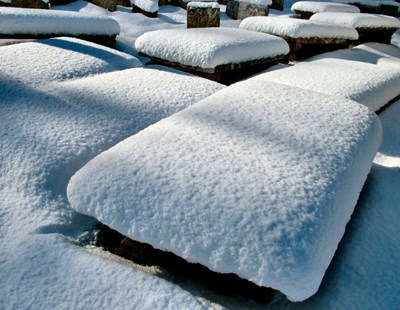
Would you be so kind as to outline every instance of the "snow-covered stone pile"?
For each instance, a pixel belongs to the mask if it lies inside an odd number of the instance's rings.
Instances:
[[[92,216],[133,239],[151,244],[157,248],[174,252],[190,261],[200,263],[215,271],[226,273],[234,273],[259,285],[272,287],[283,292],[292,300],[304,300],[316,292],[342,236],[381,140],[381,127],[376,115],[363,106],[349,100],[334,98],[315,92],[278,84],[255,80],[235,84],[164,120],[133,136],[98,156],[73,176],[68,186],[68,195],[71,206],[78,211]]]
[[[106,16],[90,15],[77,12],[59,11],[49,10],[16,8],[0,7],[0,36],[58,36],[62,35],[67,36],[91,36],[95,38],[97,36],[115,38],[120,32],[120,25],[113,19]]]

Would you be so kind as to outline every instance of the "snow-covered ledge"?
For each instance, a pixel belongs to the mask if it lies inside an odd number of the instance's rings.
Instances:
[[[159,30],[145,33],[136,40],[135,45],[140,54],[150,57],[153,63],[160,63],[185,70],[218,81],[223,81],[225,72],[228,76],[232,76],[240,70],[260,66],[268,65],[284,58],[289,52],[289,47],[286,41],[281,38],[275,36],[233,28],[207,28],[173,29]]]
[[[139,241],[149,243],[159,249],[170,251],[192,262],[200,263],[217,272],[234,273],[259,285],[278,289],[294,301],[304,300],[315,293],[342,237],[381,141],[381,127],[378,117],[366,107],[355,102],[280,84],[254,80],[234,84],[186,109],[151,126],[96,157],[71,178],[67,191],[71,206],[78,211],[92,216],[121,233]]]
[[[85,39],[106,45],[112,45],[120,31],[120,27],[117,21],[111,18],[104,16],[98,16],[85,14],[76,12],[45,10],[38,9],[34,10],[30,9],[2,7],[0,10],[0,37],[13,38],[45,38],[59,36],[70,36]]]

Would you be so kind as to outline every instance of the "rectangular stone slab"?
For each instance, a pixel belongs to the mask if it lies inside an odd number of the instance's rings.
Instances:
[[[100,221],[132,239],[148,243],[159,249],[170,251],[192,262],[197,262],[217,272],[234,273],[259,285],[278,289],[295,301],[304,300],[315,293],[342,237],[381,141],[381,125],[376,115],[367,108],[352,101],[335,98],[318,93],[278,84],[261,81],[248,81],[235,84],[160,122],[125,140],[92,160],[71,178],[67,191],[71,206],[78,211],[95,217]]]

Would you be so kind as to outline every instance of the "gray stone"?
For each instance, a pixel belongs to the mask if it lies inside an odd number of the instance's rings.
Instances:
[[[194,7],[188,6],[187,11],[187,28],[197,28],[216,27],[220,27],[220,10],[218,6],[218,8],[206,7]]]
[[[242,19],[253,16],[267,16],[269,12],[269,10],[268,6],[261,5],[243,2],[242,1],[240,2],[236,0],[227,0],[226,14],[233,19]]]
[[[92,0],[91,2],[96,5],[104,8],[112,12],[116,11],[117,5],[117,0]]]
[[[284,0],[272,0],[272,4],[271,4],[270,8],[277,10],[283,11],[284,7]]]

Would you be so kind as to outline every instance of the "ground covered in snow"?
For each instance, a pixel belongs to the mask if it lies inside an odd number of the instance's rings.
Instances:
[[[83,308],[87,309],[168,308],[227,308],[318,309],[358,308],[363,309],[394,309],[398,306],[400,243],[397,232],[400,219],[398,185],[400,181],[400,125],[400,100],[379,114],[383,127],[383,141],[345,234],[317,294],[302,303],[291,303],[284,296],[277,293],[269,304],[261,305],[240,297],[229,298],[208,292],[199,295],[195,283],[184,285],[172,277],[166,281],[156,276],[158,270],[140,267],[88,246],[97,221],[73,211],[67,201],[66,188],[71,176],[92,158],[150,124],[206,97],[224,87],[217,84],[159,68],[142,69],[133,43],[137,37],[150,30],[177,28],[185,28],[186,16],[185,10],[170,6],[160,7],[159,18],[150,19],[138,14],[132,14],[128,8],[118,7],[118,12],[110,13],[85,1],[77,1],[68,5],[53,7],[52,10],[71,11],[114,18],[122,28],[115,47],[129,55],[72,39],[48,40],[27,45],[0,46],[0,214],[0,308]],[[341,60],[355,68],[359,67],[360,58],[374,72],[398,72],[399,48],[368,45],[360,48],[314,59],[332,64]],[[241,21],[234,21],[221,13],[221,26],[237,27]],[[391,88],[374,96],[379,105],[393,94]],[[284,12],[271,11],[272,15],[289,14],[293,1],[287,1]],[[398,33],[391,41],[400,46]],[[374,103],[366,95],[362,101]]]

